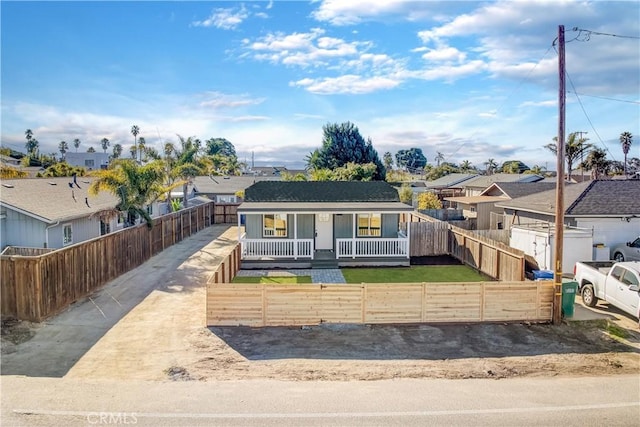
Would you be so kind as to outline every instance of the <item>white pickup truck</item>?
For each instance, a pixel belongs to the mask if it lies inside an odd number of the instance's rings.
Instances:
[[[574,278],[577,283],[585,305],[593,307],[597,304],[598,300],[602,300],[637,318],[640,317],[639,307],[640,297],[640,261],[625,262],[603,261],[594,261],[592,262],[576,262],[574,269]]]

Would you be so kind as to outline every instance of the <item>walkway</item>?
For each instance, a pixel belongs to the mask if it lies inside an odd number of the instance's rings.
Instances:
[[[296,276],[311,276],[312,282],[315,283],[347,283],[340,269],[291,269],[289,270],[239,270],[236,276],[249,277],[260,277],[264,276],[271,277]]]

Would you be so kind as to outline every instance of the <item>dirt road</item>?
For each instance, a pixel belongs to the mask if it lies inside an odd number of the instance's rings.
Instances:
[[[205,284],[208,277],[237,239],[236,227],[214,226],[170,248],[138,268],[107,285],[104,289],[43,325],[22,329],[22,336],[3,335],[2,373],[35,376],[52,376],[79,379],[200,380],[262,379],[299,380],[372,380],[398,378],[497,378],[528,376],[637,374],[640,370],[640,334],[633,319],[601,306],[598,312],[579,306],[575,317],[594,320],[569,322],[559,326],[514,324],[369,326],[365,325],[327,325],[289,328],[205,327]],[[17,345],[7,344],[10,339],[23,342]],[[7,331],[13,333],[20,331],[19,325]]]

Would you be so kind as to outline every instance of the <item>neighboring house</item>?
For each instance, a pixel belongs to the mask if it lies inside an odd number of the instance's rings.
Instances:
[[[397,190],[385,182],[360,182],[356,181],[340,182],[291,182],[263,181],[246,188],[244,201],[238,208],[239,226],[244,216],[245,232],[241,236],[243,268],[251,268],[269,265],[276,267],[294,266],[303,267],[335,267],[345,265],[409,265],[409,240],[410,230],[401,231],[401,217],[413,211],[412,207],[400,202]]]
[[[194,178],[193,183],[193,193],[188,196],[202,196],[207,197],[217,203],[239,203],[243,200],[236,194],[240,191],[244,191],[248,187],[259,181],[272,180],[280,181],[282,179],[278,176],[199,176]]]
[[[504,223],[503,219],[504,209],[496,206],[496,203],[511,199],[549,190],[555,188],[555,183],[545,182],[501,182],[492,184],[477,196],[451,197],[445,197],[445,201],[448,201],[454,209],[462,210],[465,218],[476,218],[476,229],[480,230],[493,229],[504,229]]]
[[[114,208],[119,200],[110,193],[102,192],[96,196],[90,196],[87,191],[91,181],[91,178],[77,178],[76,186],[70,176],[62,178],[30,178],[10,180],[3,180],[0,189],[0,244],[3,250],[6,246],[45,248],[59,248],[93,238],[122,227],[116,219],[101,219],[97,213]]]
[[[111,192],[101,191],[97,196],[89,195],[88,190],[93,178],[87,177],[77,177],[75,184],[72,176],[59,178],[31,178],[3,180],[0,186],[0,246],[2,251],[7,246],[46,248],[56,249],[97,237],[124,228],[123,216],[114,216],[106,213],[114,210],[119,200]],[[157,217],[162,213],[157,202],[148,206],[147,210],[152,217]]]
[[[4,155],[0,155],[0,162],[7,165],[12,166],[19,166],[21,163],[20,159],[18,159],[8,156]]]
[[[462,183],[462,186],[467,197],[476,196],[480,195],[485,190],[494,183],[503,182],[515,182],[528,183],[535,182],[545,179],[541,176],[533,174],[518,174],[496,173],[498,174],[477,176]]]
[[[446,197],[452,197],[464,195],[463,183],[479,176],[478,174],[466,173],[454,173],[444,176],[432,181],[426,181],[424,191],[433,191],[438,196],[441,201]]]
[[[94,152],[95,153],[83,152],[78,153],[74,152],[67,152],[65,155],[65,160],[70,166],[82,167],[88,170],[94,170],[105,169],[109,166],[110,156],[108,153]]]
[[[570,273],[575,262],[610,257],[610,248],[637,237],[640,226],[640,180],[597,180],[564,186],[564,222],[567,227],[564,233],[563,246],[563,271]],[[511,245],[535,257],[543,254],[547,268],[551,268],[553,256],[556,190],[554,189],[497,203],[496,206],[504,208],[505,212],[504,216],[505,226],[511,229],[512,241]]]

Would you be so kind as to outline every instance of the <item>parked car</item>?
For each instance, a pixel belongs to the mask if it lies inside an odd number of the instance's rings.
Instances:
[[[640,319],[640,261],[621,262],[605,261],[591,261],[589,262],[577,262],[574,267],[574,277],[578,285],[584,304],[593,308],[599,300],[602,300]]]
[[[612,249],[612,259],[618,262],[640,260],[640,236],[633,241],[618,245]]]

